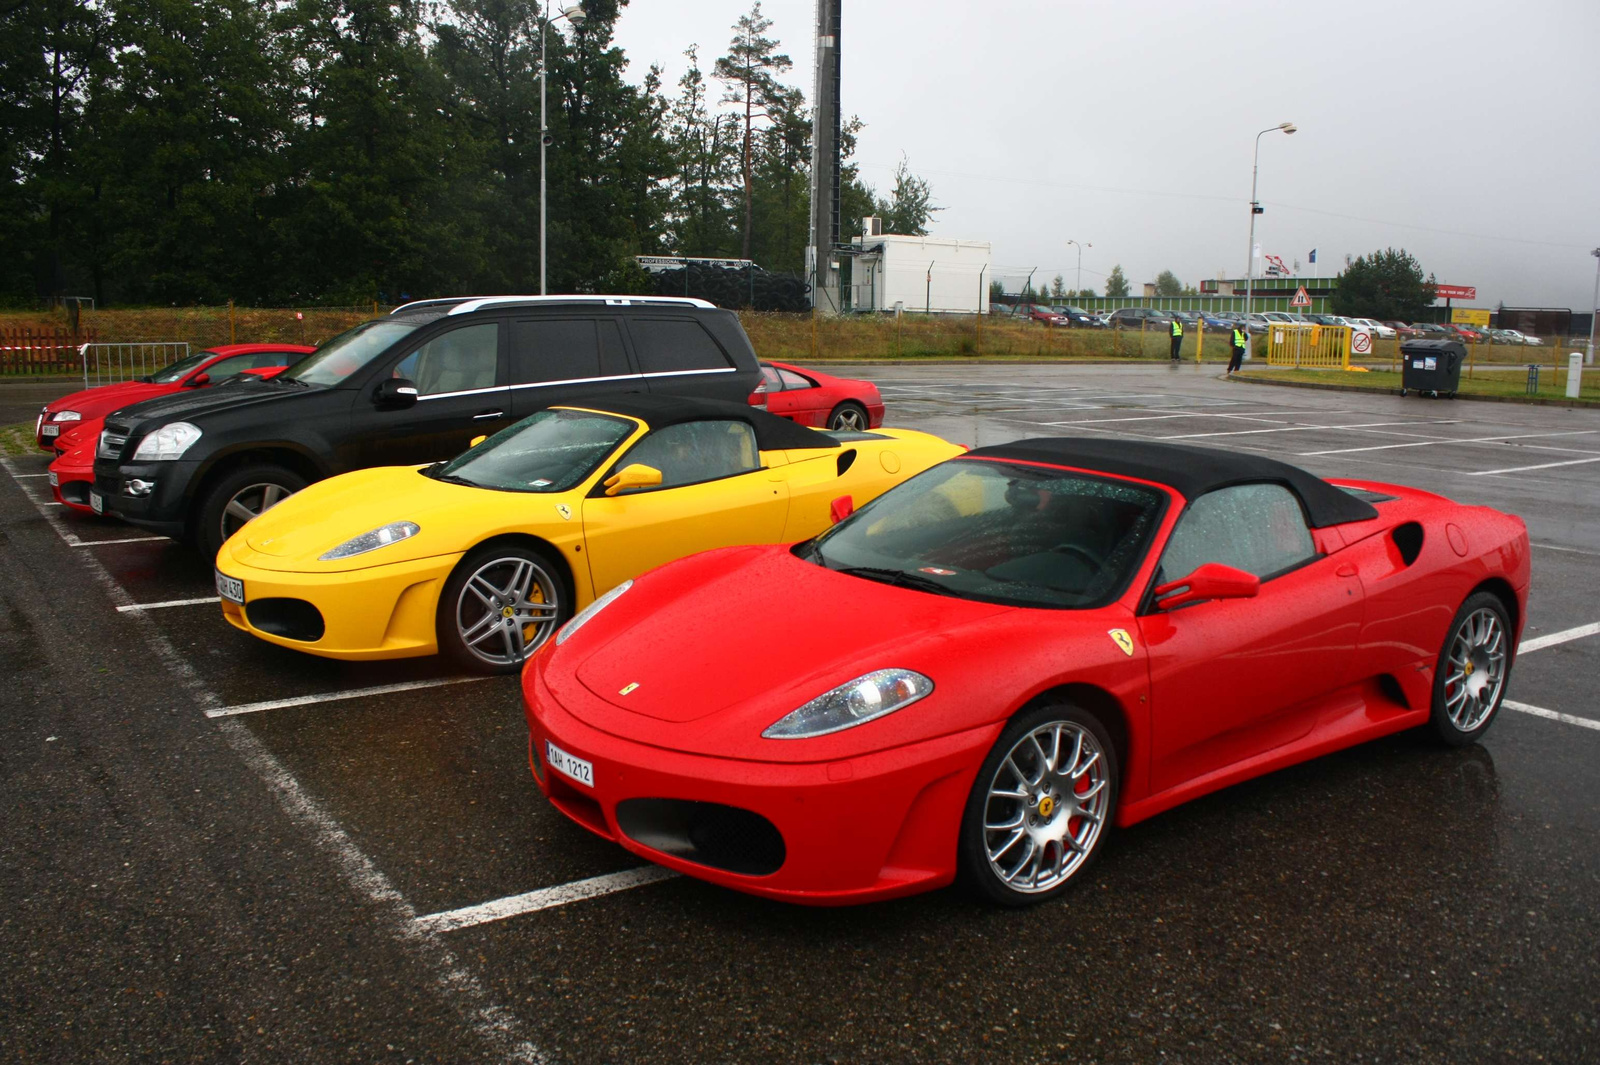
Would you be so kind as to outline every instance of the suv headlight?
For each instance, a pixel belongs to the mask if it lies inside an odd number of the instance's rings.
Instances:
[[[598,613],[617,599],[632,586],[634,582],[630,579],[617,586],[595,600],[558,631],[554,641],[556,645],[562,644]]]
[[[420,532],[420,526],[408,520],[390,523],[346,541],[319,556],[320,561],[339,560],[359,555],[411,538]]]
[[[52,420],[56,422],[75,422],[81,420],[81,413],[73,410],[64,410],[55,413]]]
[[[811,700],[772,725],[762,733],[763,738],[782,739],[810,738],[844,730],[885,715],[918,701],[934,691],[933,681],[922,674],[907,669],[889,668],[868,673]]]
[[[191,423],[175,422],[166,425],[145,437],[140,443],[133,457],[133,461],[159,461],[179,459],[202,436],[202,431]]]

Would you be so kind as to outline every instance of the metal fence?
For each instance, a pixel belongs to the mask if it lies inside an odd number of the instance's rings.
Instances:
[[[137,343],[88,343],[81,346],[81,364],[85,388],[130,380],[149,375],[189,355],[190,345],[186,342],[141,342]]]
[[[1346,327],[1273,323],[1269,329],[1267,359],[1268,365],[1319,368],[1349,368],[1351,354],[1351,330]],[[1369,348],[1360,354],[1370,354],[1371,335],[1363,333]]]

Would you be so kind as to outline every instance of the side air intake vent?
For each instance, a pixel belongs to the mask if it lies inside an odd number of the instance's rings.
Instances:
[[[1406,566],[1411,566],[1419,556],[1424,542],[1424,530],[1420,524],[1414,521],[1401,524],[1392,531],[1391,536]]]
[[[837,474],[841,476],[847,472],[851,467],[856,459],[857,453],[856,449],[846,449],[837,457]]]

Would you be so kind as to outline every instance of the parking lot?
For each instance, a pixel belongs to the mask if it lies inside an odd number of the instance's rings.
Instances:
[[[0,1046],[14,1060],[597,1061],[1600,1061],[1600,701],[1590,680],[1600,669],[1600,411],[1319,392],[1220,380],[1214,367],[955,365],[828,368],[880,382],[890,424],[928,430],[973,447],[1037,435],[1126,436],[1263,452],[1325,475],[1401,482],[1522,515],[1535,545],[1530,617],[1504,711],[1483,745],[1452,751],[1404,734],[1225,790],[1117,834],[1100,864],[1061,901],[1009,913],[949,891],[850,910],[813,910],[760,901],[661,872],[567,821],[541,798],[527,768],[527,735],[514,679],[462,679],[440,661],[340,664],[269,646],[222,621],[209,564],[177,543],[50,504],[43,454],[2,460],[0,646],[10,680],[4,694],[4,985]]]

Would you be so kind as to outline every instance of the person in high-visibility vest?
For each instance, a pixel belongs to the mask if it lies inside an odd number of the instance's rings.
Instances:
[[[1183,323],[1175,314],[1171,322],[1171,346],[1170,359],[1175,362],[1179,360],[1183,336]]]
[[[1234,326],[1232,333],[1232,351],[1226,374],[1230,375],[1240,369],[1242,360],[1248,341],[1248,334],[1246,328],[1241,322]]]

